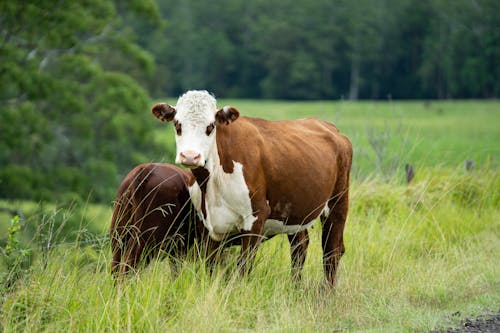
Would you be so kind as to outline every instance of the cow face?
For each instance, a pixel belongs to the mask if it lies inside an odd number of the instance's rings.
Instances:
[[[181,164],[190,168],[203,167],[211,153],[216,148],[216,130],[218,126],[225,126],[236,120],[239,116],[238,110],[232,107],[225,106],[224,108],[218,110],[216,107],[216,99],[206,91],[188,91],[179,98],[175,107],[162,103],[153,106],[152,111],[153,115],[160,120],[168,122],[173,121],[176,134],[176,163]]]

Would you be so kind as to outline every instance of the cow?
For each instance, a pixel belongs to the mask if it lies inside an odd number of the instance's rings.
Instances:
[[[322,222],[322,242],[324,274],[329,286],[333,287],[339,262],[345,251],[343,233],[348,211],[349,179],[352,157],[352,146],[348,138],[331,123],[315,118],[296,120],[270,121],[262,119],[241,116],[238,109],[229,105],[218,109],[215,98],[206,91],[189,91],[180,96],[175,106],[164,103],[155,104],[150,112],[162,122],[173,122],[175,130],[176,152],[176,163],[192,169],[196,181],[189,189],[191,199],[196,209],[202,213],[203,223],[212,239],[219,241],[241,232],[241,250],[238,262],[239,269],[245,273],[250,271],[259,244],[264,238],[281,233],[288,234],[292,247],[292,265],[294,265],[293,248],[298,246],[299,252],[305,255],[301,248],[308,243],[307,229],[320,218]],[[299,256],[297,261],[300,266],[305,258]]]
[[[137,268],[141,260],[146,264],[162,249],[174,258],[179,258],[185,255],[197,236],[198,229],[196,213],[192,208],[187,184],[194,183],[194,178],[191,172],[169,164],[152,163],[140,164],[129,172],[119,187],[114,207],[110,229],[111,248],[113,255],[111,266],[111,271],[114,276],[121,276]]]

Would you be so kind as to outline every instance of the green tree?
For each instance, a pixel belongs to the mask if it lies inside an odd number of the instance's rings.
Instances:
[[[500,2],[492,0],[471,1],[465,0],[443,0],[431,2],[430,11],[429,33],[424,36],[424,54],[419,73],[424,86],[432,97],[444,98],[457,97],[498,97],[500,90],[500,84],[498,80],[500,73],[500,19],[497,14],[500,10]]]
[[[265,1],[260,4],[259,14],[252,24],[253,43],[259,58],[265,69],[260,85],[263,97],[298,99],[332,98],[338,95],[337,86],[334,81],[334,74],[339,65],[337,54],[338,34],[337,18],[335,8],[335,4],[330,1],[301,2],[299,6],[293,1]]]
[[[125,2],[106,0],[70,1],[45,1],[3,1],[0,6],[0,196],[53,199],[75,192],[85,196],[91,191],[95,200],[110,202],[119,180],[132,165],[159,157],[159,150],[152,142],[149,119],[137,121],[149,106],[149,95],[136,81],[153,73],[154,59],[136,43],[136,32],[124,23],[131,17],[160,22],[156,2],[139,0]]]
[[[153,54],[157,65],[153,79],[139,78],[141,83],[156,97],[175,96],[189,89],[206,89],[222,97],[280,98],[293,99],[335,99],[343,96],[351,99],[496,97],[499,93],[498,71],[500,22],[498,16],[500,2],[493,0],[436,0],[386,0],[374,1],[319,0],[315,1],[265,0],[217,0],[211,2],[160,0],[161,15],[166,21],[165,25],[142,23],[138,20],[129,20],[136,31],[140,31],[138,43]]]

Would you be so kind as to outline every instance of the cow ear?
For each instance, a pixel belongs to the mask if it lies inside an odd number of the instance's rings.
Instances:
[[[225,124],[227,125],[239,118],[239,111],[235,108],[231,106],[225,106],[221,109],[217,110],[216,114],[215,115],[216,124],[219,125]]]
[[[176,111],[174,107],[165,103],[160,103],[153,106],[151,111],[154,116],[161,121],[166,122],[172,121],[176,113]]]

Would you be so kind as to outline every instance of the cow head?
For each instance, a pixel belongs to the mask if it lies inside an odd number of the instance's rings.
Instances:
[[[228,125],[239,117],[239,111],[235,108],[227,106],[221,109],[216,108],[216,99],[206,91],[188,91],[179,98],[175,107],[164,103],[157,104],[153,106],[152,111],[153,115],[161,121],[168,122],[173,121],[176,133],[176,163],[192,168],[204,166],[209,155],[216,145],[215,137],[217,127]]]

